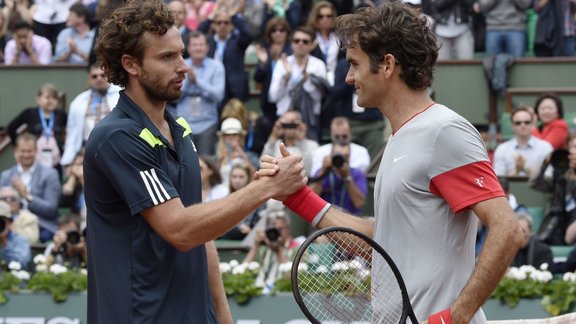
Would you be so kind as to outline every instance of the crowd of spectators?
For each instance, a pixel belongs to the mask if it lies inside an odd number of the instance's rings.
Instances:
[[[180,99],[169,104],[168,111],[185,119],[192,129],[195,147],[201,156],[200,165],[203,187],[203,201],[219,199],[245,186],[250,182],[262,154],[276,155],[281,141],[292,152],[303,156],[312,189],[336,207],[363,217],[368,191],[367,171],[370,163],[384,146],[384,120],[379,110],[357,107],[353,86],[344,82],[349,65],[332,32],[337,15],[348,13],[361,6],[377,5],[381,1],[225,0],[167,0],[185,45],[184,58],[190,67]],[[47,257],[53,262],[71,261],[77,265],[85,262],[84,240],[85,210],[83,195],[83,147],[91,131],[115,106],[121,89],[107,82],[92,53],[100,18],[122,4],[121,0],[50,1],[0,0],[0,64],[13,65],[66,63],[87,66],[87,90],[78,94],[67,94],[73,98],[68,107],[63,107],[57,85],[45,84],[37,92],[35,106],[23,110],[5,126],[14,147],[14,166],[2,172],[0,179],[0,217],[6,225],[0,235],[0,257],[29,260],[30,256],[6,251],[5,242],[31,245],[45,244]],[[534,49],[535,56],[573,56],[576,51],[576,0],[436,0],[405,0],[428,19],[441,44],[439,59],[470,59],[476,56],[506,54],[519,58],[527,54],[527,10],[533,10],[544,18],[537,24]],[[547,181],[565,179],[547,186],[561,202],[564,245],[576,241],[576,223],[569,217],[576,208],[573,172],[554,177],[550,161],[559,150],[571,149],[565,156],[571,168],[576,166],[576,147],[568,146],[569,127],[563,119],[562,101],[555,94],[543,94],[533,107],[518,108],[510,115],[515,137],[495,148],[494,167],[499,176],[522,176]],[[289,232],[289,217],[286,211],[261,206],[221,239],[253,240],[256,246],[247,259],[254,259],[259,246],[268,245],[272,252],[265,259],[276,258],[279,263],[287,258],[281,251],[294,243]],[[259,91],[258,112],[248,110],[251,77]],[[529,217],[519,218],[529,233],[526,246],[533,246],[532,240],[541,240]],[[267,237],[263,228],[276,228],[281,234],[274,241]],[[251,75],[244,62],[250,53],[257,59]],[[545,30],[555,36],[543,39]]]

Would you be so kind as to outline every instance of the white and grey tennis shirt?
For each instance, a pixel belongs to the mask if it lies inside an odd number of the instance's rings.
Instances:
[[[403,124],[399,130],[389,138],[376,179],[374,196],[375,206],[375,240],[391,255],[403,276],[412,303],[419,321],[425,320],[430,315],[450,307],[470,277],[475,264],[475,242],[478,219],[468,207],[478,202],[504,195],[487,155],[484,144],[477,130],[460,115],[440,104],[433,104]],[[471,322],[476,324],[487,322],[483,312],[479,311]]]

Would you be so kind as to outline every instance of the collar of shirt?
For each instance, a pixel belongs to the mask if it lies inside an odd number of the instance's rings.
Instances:
[[[122,89],[116,108],[118,109],[142,126],[147,129],[157,138],[162,139],[167,146],[169,146],[167,141],[161,134],[158,128],[152,123],[148,117],[137,104],[132,101],[125,93]],[[176,143],[185,131],[184,128],[177,123],[169,112],[165,110],[164,117],[170,126],[170,130],[178,130],[178,134],[172,134],[173,139]]]
[[[520,146],[516,137],[512,140],[514,140],[513,145],[514,143],[514,148],[533,148],[534,146],[534,140],[531,136],[527,143],[526,146]]]

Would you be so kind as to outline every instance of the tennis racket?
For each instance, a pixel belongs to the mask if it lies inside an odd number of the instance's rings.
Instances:
[[[391,258],[382,247],[365,235],[349,228],[341,227],[330,227],[315,232],[304,242],[298,251],[291,269],[292,290],[297,303],[307,318],[313,323],[329,322],[334,323],[405,323],[408,317],[413,324],[418,323],[410,302],[404,282],[399,271]]]

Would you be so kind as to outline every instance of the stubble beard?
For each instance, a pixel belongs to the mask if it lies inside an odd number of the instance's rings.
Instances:
[[[181,96],[181,89],[171,91],[168,86],[162,86],[157,79],[153,79],[149,73],[144,72],[142,76],[138,80],[140,85],[143,89],[146,96],[150,101],[164,101],[169,102],[178,100]]]

